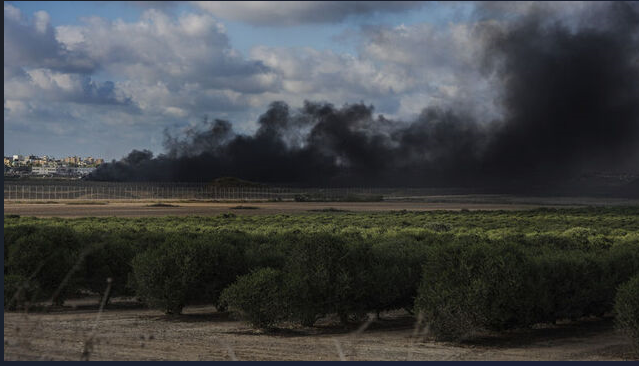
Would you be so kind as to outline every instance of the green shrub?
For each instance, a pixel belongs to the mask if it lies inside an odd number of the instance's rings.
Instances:
[[[35,233],[39,230],[39,226],[31,224],[20,224],[12,226],[6,226],[4,230],[4,243],[5,247],[11,246],[18,238],[25,236]]]
[[[586,255],[582,252],[576,251],[560,252],[551,250],[532,259],[535,264],[535,275],[538,290],[537,313],[536,320],[550,322],[560,319],[577,319],[589,313],[591,307],[598,315],[605,310],[598,302],[594,287],[601,281],[602,269],[597,260],[591,256]]]
[[[136,244],[115,235],[109,235],[105,233],[99,233],[93,236],[87,241],[91,243],[93,248],[84,260],[85,266],[83,273],[83,287],[93,292],[102,294],[105,291],[108,277],[112,280],[108,300],[114,296],[129,296],[133,294],[133,290],[128,285],[132,270],[131,262],[139,249]]]
[[[246,275],[239,277],[235,283],[225,289],[222,293],[220,301],[239,313],[251,324],[259,328],[270,328],[280,321],[287,319],[289,315],[287,311],[288,305],[284,295],[283,278],[281,271],[270,268],[263,268]]]
[[[429,229],[436,232],[444,232],[451,231],[452,229],[452,225],[446,223],[438,222],[430,222],[425,225],[425,228]]]
[[[293,318],[300,321],[302,325],[311,326],[320,318],[329,314],[338,314],[342,322],[347,322],[350,317],[360,317],[367,311],[365,301],[368,288],[367,277],[367,271],[371,258],[369,246],[358,244],[349,245],[342,237],[321,233],[316,234],[299,236],[291,242],[291,252],[284,268],[285,284]]]
[[[14,310],[23,306],[32,301],[34,296],[40,292],[36,284],[24,277],[19,275],[4,275],[4,306],[5,310]]]
[[[5,275],[9,274],[8,268],[9,260],[9,255],[10,249],[19,238],[35,233],[39,228],[35,225],[17,225],[13,226],[5,226],[4,231],[3,239],[4,253],[4,273]],[[5,215],[5,219],[8,217]]]
[[[550,322],[560,319],[576,319],[589,315],[601,316],[612,310],[614,297],[618,286],[639,272],[639,247],[634,244],[625,244],[613,247],[607,251],[601,249],[586,251],[578,250],[560,251],[548,248],[530,257],[534,264],[534,271],[537,299],[537,322]]]
[[[608,275],[613,278],[614,287],[608,290],[612,293],[620,284],[629,280],[630,278],[639,273],[639,241],[630,241],[613,245],[607,252],[607,267]]]
[[[458,244],[433,248],[424,266],[423,278],[415,303],[416,311],[422,312],[434,335],[441,339],[458,340],[480,329],[506,329],[528,324],[534,301],[534,294],[529,292],[530,268],[523,253],[514,246],[501,243],[480,243],[471,246]]]
[[[417,241],[409,238],[372,242],[372,253],[373,257],[371,267],[368,271],[369,285],[367,308],[377,312],[404,308],[408,310],[412,310],[422,274],[422,266],[425,261],[428,247],[426,243]]]
[[[283,268],[287,257],[290,244],[287,236],[279,235],[262,236],[254,235],[244,235],[242,239],[242,246],[246,263],[247,269],[256,269],[268,267],[279,269]]]
[[[52,299],[54,304],[61,305],[67,296],[78,290],[80,282],[75,266],[81,264],[82,259],[81,252],[82,246],[73,230],[68,228],[52,226],[48,227],[44,226],[39,228],[27,227],[21,227],[22,235],[18,237],[12,237],[9,250],[7,270],[9,274],[30,278],[34,285],[39,289],[39,293],[34,294],[36,300]],[[64,284],[67,274],[71,275]]]
[[[136,290],[136,294],[151,306],[163,309],[168,314],[179,314],[184,306],[191,304],[200,304],[204,303],[217,304],[221,291],[236,279],[237,275],[246,271],[241,253],[238,249],[221,241],[224,237],[208,236],[180,235],[176,234],[168,237],[165,242],[156,248],[152,248],[134,258],[132,263],[133,269],[133,285]]]
[[[619,287],[615,299],[614,309],[616,316],[616,325],[621,331],[630,337],[637,352],[639,352],[639,274]]]
[[[500,330],[533,326],[537,323],[568,319],[575,320],[585,316],[601,316],[612,309],[615,289],[623,282],[639,271],[639,251],[636,244],[626,244],[614,246],[609,249],[564,250],[543,246],[526,247],[515,241],[511,235],[506,241],[471,243],[465,237],[458,237],[459,243],[434,247],[425,264],[423,279],[414,305],[426,316],[436,337],[447,339],[459,339],[480,329]],[[576,247],[568,244],[567,249]]]

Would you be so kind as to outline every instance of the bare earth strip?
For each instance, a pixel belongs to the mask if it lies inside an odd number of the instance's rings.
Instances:
[[[103,217],[108,216],[131,217],[158,216],[184,216],[188,215],[205,216],[213,216],[231,212],[238,214],[258,215],[269,214],[291,214],[308,212],[312,210],[335,209],[353,211],[390,211],[399,210],[420,211],[443,210],[513,210],[530,209],[542,206],[533,204],[476,203],[452,202],[365,202],[361,203],[345,202],[283,202],[217,203],[213,202],[191,203],[170,202],[176,207],[150,207],[151,202],[109,202],[105,204],[33,203],[20,203],[4,202],[4,214],[15,214],[23,216],[50,217]],[[238,206],[244,206],[257,207],[257,209],[233,209]]]
[[[193,307],[186,309],[185,314],[177,317],[166,317],[158,311],[119,306],[104,312],[97,328],[97,337],[88,356],[93,360],[340,360],[339,348],[346,360],[617,360],[632,359],[629,342],[614,330],[611,320],[588,321],[576,324],[524,331],[515,334],[486,337],[462,344],[453,344],[432,341],[422,335],[414,336],[414,319],[402,313],[386,314],[357,335],[356,329],[345,329],[335,323],[327,322],[314,328],[291,328],[268,333],[258,332],[242,322],[231,319],[227,313],[218,313],[211,307]],[[86,306],[49,313],[29,313],[9,312],[4,314],[4,360],[79,360],[85,347],[85,342],[95,322],[97,312],[96,306]]]

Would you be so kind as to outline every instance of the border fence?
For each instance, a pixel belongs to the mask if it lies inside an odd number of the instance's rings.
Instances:
[[[253,187],[221,187],[203,183],[132,183],[71,181],[51,184],[4,182],[4,200],[11,201],[47,201],[70,200],[223,200],[306,201],[337,201],[341,200],[358,201],[380,201],[386,199],[399,199],[440,194],[454,194],[451,190],[442,193],[440,189],[412,188],[306,188],[257,186]]]

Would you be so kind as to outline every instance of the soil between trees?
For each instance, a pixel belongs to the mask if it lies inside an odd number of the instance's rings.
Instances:
[[[149,310],[134,303],[116,299],[110,308],[104,311],[96,327],[96,335],[87,356],[92,360],[340,360],[340,350],[346,360],[622,360],[635,359],[629,341],[615,330],[611,319],[584,320],[580,322],[546,326],[536,329],[498,334],[479,335],[468,341],[458,344],[432,341],[421,329],[415,330],[414,318],[400,311],[382,314],[382,318],[369,324],[367,328],[358,332],[358,323],[346,329],[335,320],[328,319],[321,321],[313,328],[292,327],[267,332],[257,331],[245,323],[234,319],[227,313],[217,313],[213,307],[188,307],[181,316],[166,316],[155,310]],[[65,308],[42,312],[4,312],[4,360],[80,360],[87,340],[95,324],[99,299],[69,300]]]

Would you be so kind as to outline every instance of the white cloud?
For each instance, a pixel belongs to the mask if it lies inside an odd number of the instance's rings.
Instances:
[[[328,101],[337,104],[363,101],[374,104],[378,111],[395,117],[410,118],[420,113],[422,109],[430,105],[464,107],[487,119],[496,113],[492,100],[494,96],[489,80],[481,72],[481,52],[485,36],[486,22],[476,23],[452,23],[439,27],[426,23],[391,27],[385,26],[369,26],[362,29],[357,37],[359,43],[357,55],[338,54],[328,50],[321,51],[311,48],[291,48],[257,47],[251,51],[250,58],[261,61],[281,77],[282,90],[269,96],[299,103],[304,99]]]
[[[128,23],[121,21],[109,22],[100,18],[87,18],[84,25],[71,27],[58,27],[58,39],[69,49],[81,49],[101,66],[107,73],[148,85],[152,85],[159,81],[166,83],[170,88],[177,89],[185,83],[198,83],[204,88],[227,88],[248,93],[259,92],[273,86],[274,78],[264,66],[259,63],[245,61],[240,54],[231,48],[224,26],[208,15],[186,14],[174,19],[162,12],[152,9],[144,12],[139,22]]]
[[[419,8],[424,5],[423,2],[417,1],[245,1],[231,2],[209,1],[193,1],[195,5],[221,18],[245,22],[253,25],[264,26],[291,26],[312,23],[336,23],[342,21],[350,16],[378,13],[385,13],[402,12]]]
[[[25,18],[19,10],[11,5],[5,3],[4,8],[4,56],[5,78],[20,75],[19,69],[27,67],[43,67],[59,71],[74,72],[91,72],[95,70],[96,66],[94,62],[80,52],[73,52],[57,41],[47,13],[42,11],[35,13],[32,19]]]
[[[11,101],[24,101],[47,102],[55,101],[84,104],[117,104],[126,105],[130,104],[130,98],[121,90],[117,89],[113,82],[98,82],[85,75],[61,73],[47,69],[40,68],[27,70],[22,78],[14,77],[4,82],[4,92],[5,98]]]
[[[479,106],[489,102],[493,96],[487,80],[481,72],[482,46],[484,23],[450,23],[443,27],[436,27],[430,24],[401,25],[396,27],[367,27],[363,32],[366,40],[360,47],[360,57],[373,60],[382,65],[383,73],[387,75],[396,75],[406,81],[403,89],[396,89],[403,94],[402,110],[404,114],[409,112],[409,106],[413,106],[410,113],[419,113],[415,108],[423,108],[431,104],[437,104],[441,106],[458,106],[465,103],[467,108]],[[415,97],[426,96],[421,106],[414,102]]]
[[[205,114],[246,109],[249,103],[245,95],[278,89],[279,77],[260,62],[247,60],[230,47],[224,26],[209,15],[188,14],[175,18],[155,10],[146,10],[138,22],[109,21],[96,17],[84,19],[83,25],[51,27],[46,13],[38,11],[30,22],[15,8],[5,3],[5,99],[11,102],[28,101],[35,105],[54,101],[81,104],[117,104],[128,105],[132,114],[143,113],[151,120],[166,123],[166,115],[175,119],[200,118]],[[86,60],[105,77],[118,80],[114,82],[97,82],[86,70],[52,66],[53,62],[41,62],[52,55],[61,63],[73,64],[79,58]],[[43,45],[40,49],[28,44],[35,39]],[[24,47],[25,33],[32,37]]]

